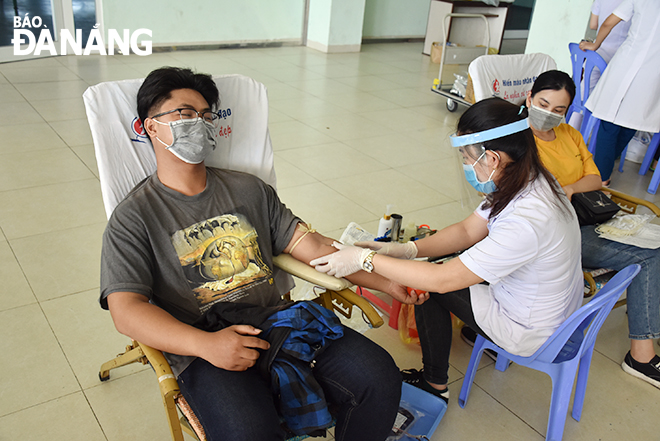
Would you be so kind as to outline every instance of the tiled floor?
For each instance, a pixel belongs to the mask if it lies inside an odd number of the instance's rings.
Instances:
[[[271,106],[270,129],[275,149],[280,196],[293,210],[324,233],[337,237],[351,220],[374,232],[386,204],[392,203],[405,219],[440,228],[463,218],[469,212],[458,203],[457,174],[447,140],[459,115],[448,112],[442,99],[428,90],[438,70],[421,52],[421,43],[364,45],[361,53],[328,55],[301,47],[154,54],[148,57],[61,57],[0,65],[0,354],[0,440],[165,440],[169,438],[154,376],[147,367],[135,366],[118,369],[107,384],[97,381],[98,366],[120,351],[128,340],[115,331],[109,315],[98,307],[100,241],[105,221],[91,139],[80,94],[85,88],[100,81],[144,77],[151,69],[165,65],[190,66],[212,73],[244,73],[268,85]],[[468,406],[460,410],[456,400],[471,349],[457,338],[451,356],[451,404],[433,439],[472,440],[542,440],[547,420],[550,386],[549,377],[515,366],[502,374],[483,360]],[[608,318],[597,342],[582,421],[566,420],[565,440],[656,439],[660,430],[660,391],[623,373],[619,365],[628,345],[625,308],[618,308]],[[385,326],[366,334],[389,350],[402,368],[422,366],[419,347],[401,344],[397,332]],[[635,164],[628,164],[625,174],[615,173],[613,186],[660,204],[660,199],[644,192],[650,178],[637,176]]]

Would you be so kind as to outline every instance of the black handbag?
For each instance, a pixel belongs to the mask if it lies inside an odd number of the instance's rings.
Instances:
[[[589,192],[573,194],[571,202],[576,212],[580,226],[602,223],[613,217],[621,208],[606,195],[606,194],[599,190]]]

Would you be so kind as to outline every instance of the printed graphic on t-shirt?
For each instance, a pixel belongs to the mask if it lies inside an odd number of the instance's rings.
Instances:
[[[173,234],[171,238],[189,284],[197,299],[201,312],[205,311],[218,301],[236,301],[248,295],[249,289],[266,282],[272,283],[271,270],[263,261],[257,240],[257,232],[243,215],[222,215],[192,225]]]

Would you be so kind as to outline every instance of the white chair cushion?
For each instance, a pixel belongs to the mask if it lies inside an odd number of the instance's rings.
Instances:
[[[99,171],[104,205],[108,218],[116,206],[135,185],[156,171],[156,161],[152,146],[137,116],[137,93],[143,79],[100,83],[87,89],[83,97],[92,134]],[[268,100],[265,86],[250,78],[240,75],[213,76],[220,92],[220,112],[222,116],[216,135],[217,147],[205,163],[210,166],[247,172],[257,176],[275,188],[276,184],[272,147],[268,130]]]
[[[534,54],[500,55],[485,55],[477,58],[469,66],[468,71],[473,83],[475,102],[494,96],[502,98],[517,105],[521,105],[526,98],[527,91],[531,90],[534,80],[542,73],[546,71],[556,69],[556,62],[546,54],[536,53]]]

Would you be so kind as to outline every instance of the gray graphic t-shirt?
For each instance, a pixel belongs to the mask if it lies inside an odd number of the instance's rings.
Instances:
[[[163,185],[155,174],[138,184],[117,207],[109,221],[104,234],[101,264],[101,306],[107,310],[107,296],[114,292],[129,291],[147,296],[152,303],[162,308],[184,323],[191,324],[217,301],[237,301],[268,306],[281,303],[280,295],[274,283],[272,256],[280,254],[290,241],[299,220],[278,198],[273,188],[251,175],[239,172],[207,168],[207,185],[204,191],[194,196],[183,195]],[[177,376],[185,365],[174,360],[173,368]]]

